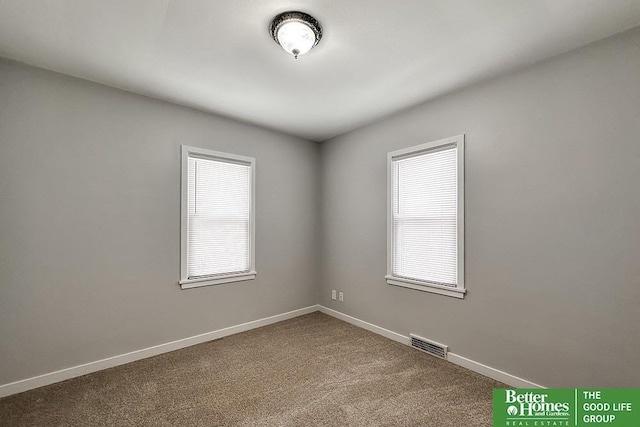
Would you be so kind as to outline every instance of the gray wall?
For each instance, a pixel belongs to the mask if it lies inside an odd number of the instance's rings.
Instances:
[[[319,145],[303,140],[0,59],[0,385],[25,378],[311,305],[317,302],[403,334],[413,332],[448,344],[453,352],[547,386],[638,386],[640,382],[640,308],[640,119],[640,30],[634,30],[504,77],[444,97]],[[467,297],[462,300],[386,285],[386,207],[385,162],[386,152],[462,133],[467,135],[466,239]],[[257,157],[257,280],[179,291],[179,239],[180,143]],[[345,291],[345,303],[330,300],[330,289]]]
[[[0,60],[0,384],[6,383],[308,306],[317,303],[318,145],[314,143],[5,60]],[[257,158],[257,280],[181,291],[179,285],[180,143]]]
[[[640,180],[640,30],[636,29],[501,78],[446,96],[322,144],[322,304],[402,334],[412,332],[449,345],[452,352],[546,386],[639,386],[640,378]],[[384,280],[386,260],[386,152],[463,133],[466,137],[466,267],[468,295],[464,300],[386,285]],[[345,292],[345,303],[330,300],[331,288]]]

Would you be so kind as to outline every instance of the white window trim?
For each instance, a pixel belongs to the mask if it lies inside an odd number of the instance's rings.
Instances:
[[[257,274],[255,266],[255,183],[256,179],[255,168],[255,158],[209,150],[205,149],[182,145],[181,172],[181,277],[179,283],[182,289],[186,289],[254,279]],[[188,279],[187,260],[188,195],[188,157],[201,157],[241,163],[250,165],[251,179],[250,189],[251,193],[250,208],[250,268],[248,272],[225,274],[194,279]]]
[[[385,277],[388,284],[462,299],[466,293],[464,275],[465,270],[464,265],[464,148],[465,134],[455,136],[391,152],[387,156],[387,273]],[[410,279],[403,277],[393,276],[392,272],[393,254],[393,213],[392,209],[393,175],[393,161],[398,159],[416,156],[448,145],[454,145],[457,149],[458,184],[457,193],[457,248],[458,262],[457,269],[458,283],[456,287],[450,287],[439,284]]]

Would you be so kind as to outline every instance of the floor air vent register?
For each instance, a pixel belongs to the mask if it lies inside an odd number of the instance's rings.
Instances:
[[[410,334],[411,342],[411,346],[417,349],[432,355],[443,359],[447,359],[447,351],[448,347],[439,343],[423,338],[413,334]]]

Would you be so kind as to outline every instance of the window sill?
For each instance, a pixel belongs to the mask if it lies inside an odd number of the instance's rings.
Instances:
[[[199,287],[209,286],[233,282],[252,280],[256,277],[257,273],[254,271],[246,272],[229,275],[214,277],[210,277],[195,279],[184,279],[179,282],[182,290],[187,289]]]
[[[396,277],[387,275],[386,278],[388,284],[426,292],[434,293],[451,297],[462,299],[464,298],[466,291],[465,289],[448,287],[409,279]]]

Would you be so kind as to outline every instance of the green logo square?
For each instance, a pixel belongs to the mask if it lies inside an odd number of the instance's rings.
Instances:
[[[493,389],[493,427],[500,427],[600,427],[604,426],[623,427],[640,427],[640,389]]]

